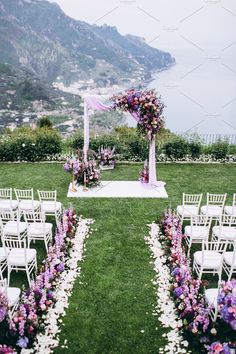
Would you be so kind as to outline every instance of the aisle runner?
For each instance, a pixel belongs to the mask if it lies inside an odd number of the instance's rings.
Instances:
[[[31,353],[34,352],[38,354],[48,354],[53,352],[53,349],[59,345],[59,337],[61,317],[66,316],[66,309],[69,305],[69,298],[72,293],[74,283],[76,278],[80,277],[81,269],[78,265],[78,262],[84,258],[84,243],[91,233],[90,225],[93,223],[93,219],[81,219],[77,228],[74,240],[74,244],[70,251],[70,255],[66,262],[66,270],[61,273],[60,283],[57,288],[54,297],[56,301],[54,307],[50,308],[46,316],[45,325],[45,333],[37,335],[34,345],[33,350],[29,349],[22,349],[21,354]]]
[[[84,198],[168,198],[168,195],[166,191],[164,182],[159,182],[160,186],[155,186],[147,184],[142,183],[138,181],[102,181],[100,186],[89,189],[85,191],[82,186],[76,187],[77,191],[73,193],[71,189],[71,183],[68,191],[67,197]]]

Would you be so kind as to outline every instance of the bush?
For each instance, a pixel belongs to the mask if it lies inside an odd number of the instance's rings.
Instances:
[[[31,162],[43,160],[48,156],[57,154],[61,152],[61,138],[56,130],[43,128],[33,130],[28,128],[27,129],[18,129],[12,133],[6,134],[1,136],[0,143],[0,161],[31,161]]]
[[[48,118],[50,117],[44,116],[37,121],[37,126],[40,128],[45,128],[43,127],[49,128],[49,129],[53,127],[53,125],[50,119]]]
[[[180,159],[187,155],[188,151],[188,144],[184,139],[178,138],[180,139],[175,139],[174,141],[166,143],[163,148],[164,152],[169,158]]]
[[[188,151],[192,158],[194,159],[199,158],[202,152],[202,146],[200,142],[193,142],[195,141],[188,143]]]
[[[224,159],[227,155],[229,150],[229,146],[228,141],[224,140],[218,140],[218,141],[210,145],[209,150],[210,154],[212,154],[214,158],[219,159]]]

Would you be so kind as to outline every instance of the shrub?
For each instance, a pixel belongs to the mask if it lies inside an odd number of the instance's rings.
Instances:
[[[180,139],[175,139],[174,141],[166,143],[163,148],[164,151],[166,155],[170,158],[180,159],[187,155],[188,151],[188,144],[184,139],[178,138]]]
[[[189,153],[193,159],[199,158],[201,154],[202,150],[202,146],[200,142],[193,142],[195,141],[188,143],[188,149]]]
[[[51,121],[48,116],[44,116],[40,118],[37,122],[37,126],[40,128],[41,128],[45,127],[50,129],[54,126],[53,125]]]
[[[218,141],[210,145],[212,146],[209,147],[209,151],[213,156],[214,158],[219,159],[223,159],[227,156],[229,148],[229,145],[227,140],[218,140]]]
[[[47,158],[47,156],[54,155],[61,152],[61,138],[59,134],[56,130],[43,128],[33,130],[28,128],[27,129],[18,129],[12,133],[6,134],[1,136],[0,143],[0,161],[39,161]]]

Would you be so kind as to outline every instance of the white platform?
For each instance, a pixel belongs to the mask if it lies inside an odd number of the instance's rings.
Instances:
[[[166,191],[164,182],[158,182],[159,186],[154,186],[142,183],[138,181],[102,181],[100,186],[89,189],[86,191],[83,190],[83,186],[76,186],[77,191],[73,192],[71,189],[71,183],[68,191],[67,197],[82,198],[168,198],[168,195]]]

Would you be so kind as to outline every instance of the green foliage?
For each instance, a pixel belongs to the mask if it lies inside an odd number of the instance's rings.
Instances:
[[[163,148],[166,155],[170,158],[180,159],[184,157],[188,152],[188,144],[184,139],[180,138],[177,138],[171,142],[166,143]]]
[[[214,158],[218,159],[222,159],[226,157],[228,153],[229,149],[229,145],[227,140],[218,140],[218,141],[210,145],[209,150],[210,154],[212,154]]]
[[[196,142],[193,141],[188,144],[188,151],[192,158],[194,159],[199,158],[200,154],[201,156],[202,151],[202,147],[201,143],[196,141]]]
[[[54,155],[61,152],[61,138],[56,130],[44,128],[40,128],[33,130],[29,128],[20,128],[11,133],[5,134],[1,136],[0,141],[0,161],[38,161],[46,159],[46,157],[50,155]]]
[[[49,128],[51,129],[53,125],[52,122],[48,116],[45,116],[41,117],[37,122],[37,126],[40,128],[44,128],[42,127]]]

